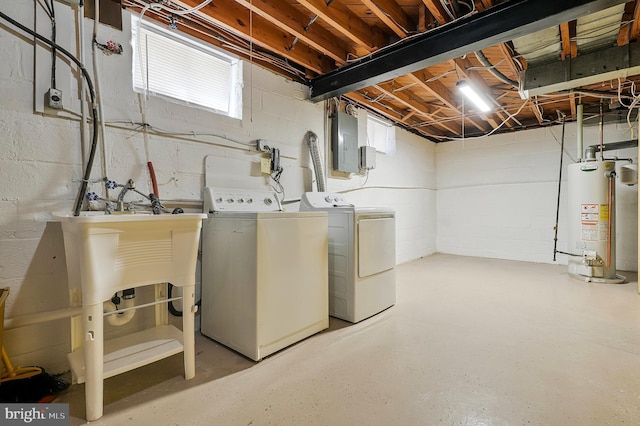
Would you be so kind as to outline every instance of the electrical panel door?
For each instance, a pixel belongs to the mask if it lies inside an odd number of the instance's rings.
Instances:
[[[346,113],[340,112],[336,112],[333,117],[332,122],[332,136],[333,170],[354,173],[359,173],[358,142],[358,133],[357,118]]]

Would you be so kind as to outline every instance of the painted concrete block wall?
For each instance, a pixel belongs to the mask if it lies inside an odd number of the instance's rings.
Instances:
[[[437,192],[438,252],[549,263],[553,263],[553,244],[560,158],[561,125],[546,128],[470,140],[449,142],[437,145]],[[637,270],[637,188],[618,184],[617,241],[617,267],[621,270]],[[558,238],[558,250],[568,251],[566,213],[566,166],[577,159],[577,131],[574,122],[566,125],[563,180]],[[604,125],[604,143],[631,139],[628,125]],[[584,147],[599,143],[598,126],[584,126]],[[606,151],[606,157],[632,158],[637,162],[637,150]],[[567,263],[566,255],[558,255],[557,262]]]
[[[395,153],[389,156],[381,153],[376,153],[376,168],[369,171],[368,176],[354,175],[347,179],[329,176],[327,187],[328,191],[343,192],[346,199],[358,206],[378,206],[394,208],[396,212],[396,258],[399,263],[436,253],[436,144],[401,129],[396,129],[397,148]]]
[[[124,55],[97,55],[106,126],[105,157],[106,170],[101,170],[102,153],[96,157],[92,179],[98,180],[104,176],[121,183],[131,178],[142,193],[150,193],[151,183],[146,165],[149,160],[154,164],[161,200],[177,200],[196,207],[202,199],[207,159],[216,164],[242,164],[239,168],[230,167],[214,184],[222,188],[239,181],[255,188],[269,185],[268,179],[253,171],[261,157],[246,145],[259,138],[280,149],[284,171],[282,179],[288,199],[299,198],[302,193],[313,189],[311,162],[304,137],[307,131],[314,131],[322,142],[326,140],[324,105],[308,102],[308,88],[244,63],[243,120],[232,119],[151,96],[146,103],[146,123],[151,126],[144,134],[141,97],[132,90],[131,69],[130,21],[125,13],[123,32],[99,26],[98,41],[115,40],[124,47]],[[81,178],[87,147],[81,148],[78,83],[74,76],[64,88],[65,112],[43,111],[40,98],[49,88],[50,57],[43,47],[34,48],[31,38],[8,26],[0,28],[0,56],[13,59],[0,62],[0,168],[4,184],[0,188],[0,285],[12,288],[5,317],[10,320],[22,315],[66,308],[69,304],[64,248],[60,224],[52,221],[52,212],[71,212]],[[399,132],[398,151],[394,157],[378,159],[379,168],[371,173],[365,189],[352,192],[355,201],[373,205],[394,205],[398,211],[398,260],[404,261],[432,253],[435,249],[435,146],[407,132]],[[66,355],[70,347],[69,320],[58,320],[5,331],[5,342],[14,363],[21,365],[41,364],[51,371],[68,370]],[[34,22],[44,35],[48,32],[42,9],[32,2],[11,2],[2,11],[27,26]],[[58,40],[65,48],[77,54],[75,19],[70,7],[56,2],[56,17],[70,25],[58,26]],[[141,310],[132,324],[119,328],[107,327],[107,334],[112,337],[153,323],[153,310]],[[357,177],[349,180],[329,179],[329,190],[360,188],[365,179]],[[58,75],[78,75],[63,61],[58,61]],[[88,48],[94,21],[85,20],[86,44]],[[105,195],[101,183],[92,183],[89,190]],[[84,62],[91,76],[93,72],[90,51]],[[417,214],[424,210],[428,220]],[[428,165],[426,172],[416,166]]]

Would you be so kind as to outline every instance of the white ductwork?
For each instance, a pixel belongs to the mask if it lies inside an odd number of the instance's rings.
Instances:
[[[522,71],[520,79],[522,83],[521,97],[527,98],[548,93],[573,89],[619,78],[640,74],[640,43],[633,43],[625,46],[617,46],[596,51],[573,58],[568,58],[563,61],[557,61],[531,66],[527,70]]]

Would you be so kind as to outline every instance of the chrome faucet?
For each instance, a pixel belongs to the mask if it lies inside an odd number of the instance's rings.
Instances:
[[[124,211],[124,206],[123,201],[125,196],[127,192],[131,190],[135,191],[135,184],[133,180],[134,179],[129,179],[125,185],[122,185],[122,189],[118,195],[116,201],[117,207],[116,207],[118,211]]]
[[[124,211],[124,198],[126,194],[130,191],[134,192],[139,195],[150,201],[151,205],[152,212],[157,215],[166,210],[162,205],[158,197],[153,193],[147,195],[139,191],[135,187],[135,183],[132,179],[128,179],[125,185],[117,185],[123,188],[118,195],[115,203],[117,211]],[[137,202],[130,202],[126,210],[131,210],[133,206],[137,204]]]

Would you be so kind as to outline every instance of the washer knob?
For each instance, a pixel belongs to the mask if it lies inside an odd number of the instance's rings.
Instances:
[[[326,195],[325,200],[327,203],[331,203],[332,202],[332,198],[331,196],[327,196]]]
[[[253,201],[253,199],[251,198],[247,198],[246,202],[249,204],[251,204]]]
[[[229,203],[234,203],[234,199],[232,198],[228,198],[227,201]]]
[[[219,197],[215,199],[216,203],[222,203],[223,201],[222,197]]]
[[[271,198],[266,198],[265,197],[264,202],[267,206],[270,206],[272,203],[273,202]]]
[[[236,201],[240,204],[244,203],[244,199],[242,198],[240,198]]]

